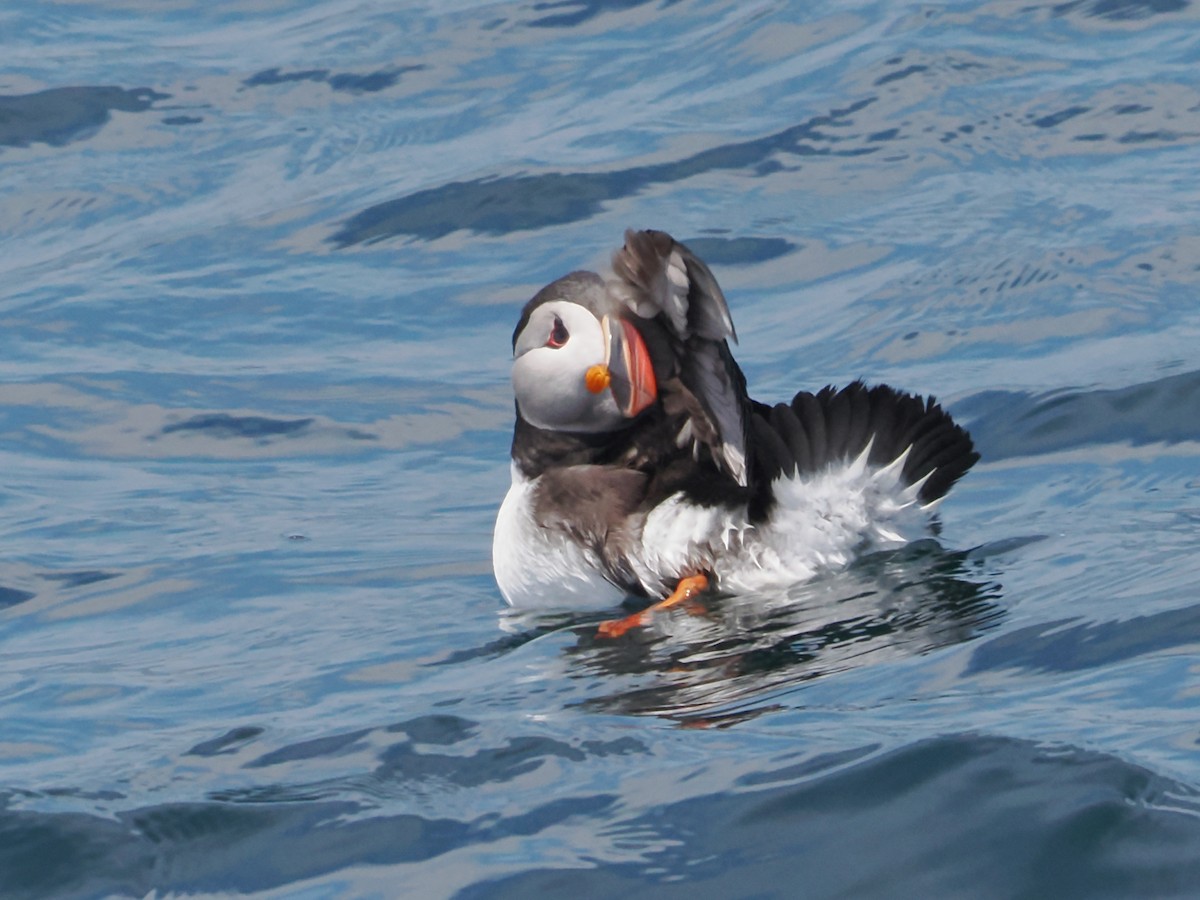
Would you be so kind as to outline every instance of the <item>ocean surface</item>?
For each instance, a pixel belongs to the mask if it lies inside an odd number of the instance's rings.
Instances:
[[[1200,4],[1187,0],[782,3],[706,0],[385,3],[372,0],[1,0],[0,85],[0,898],[246,895],[301,898],[480,897],[1196,897],[1200,892]],[[603,267],[628,226],[667,229],[709,261],[730,299],[751,392],[764,401],[859,378],[937,395],[972,432],[983,459],[943,504],[941,536],[773,596],[712,599],[706,616],[671,615],[620,641],[595,639],[596,615],[506,613],[490,571],[491,523],[509,481],[510,335],[523,301],[570,269]]]

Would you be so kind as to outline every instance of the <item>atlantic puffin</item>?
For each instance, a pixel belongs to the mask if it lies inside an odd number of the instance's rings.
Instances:
[[[612,259],[611,277],[576,270],[542,288],[525,305],[514,332],[512,378],[517,412],[511,449],[511,486],[499,510],[494,532],[493,562],[496,581],[507,604],[520,608],[613,607],[631,596],[655,601],[647,610],[602,623],[598,634],[613,638],[649,621],[651,615],[712,589],[735,593],[777,590],[847,564],[863,551],[897,547],[936,528],[934,511],[949,489],[979,458],[968,435],[935,400],[857,381],[839,389],[828,386],[771,406],[751,399],[728,342],[737,338],[725,297],[708,265],[662,230],[630,231]]]

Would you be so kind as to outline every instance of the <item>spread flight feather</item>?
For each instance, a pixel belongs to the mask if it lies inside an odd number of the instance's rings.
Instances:
[[[749,483],[746,455],[746,420],[744,378],[728,348],[728,338],[737,339],[725,297],[708,267],[689,250],[661,231],[626,231],[625,246],[613,256],[614,279],[608,282],[609,294],[642,319],[658,319],[672,337],[680,382],[694,397],[700,408],[695,410],[678,435],[682,446],[690,440],[698,454],[700,444],[706,445],[716,465],[728,473],[742,487]]]

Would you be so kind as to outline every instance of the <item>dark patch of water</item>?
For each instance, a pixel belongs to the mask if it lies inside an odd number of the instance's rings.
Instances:
[[[146,87],[129,89],[113,86],[73,86],[52,88],[25,95],[0,95],[0,145],[24,147],[37,142],[59,147],[91,136],[110,120],[112,111],[141,112],[151,109],[154,103],[171,96]]]

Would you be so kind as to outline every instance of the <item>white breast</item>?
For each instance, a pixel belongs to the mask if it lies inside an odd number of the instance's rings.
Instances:
[[[609,608],[620,603],[627,594],[603,577],[600,562],[595,553],[581,546],[564,533],[540,525],[533,516],[533,501],[538,479],[527,480],[514,463],[512,470],[512,484],[498,513],[493,540],[493,569],[502,594],[509,605],[522,608]]]

